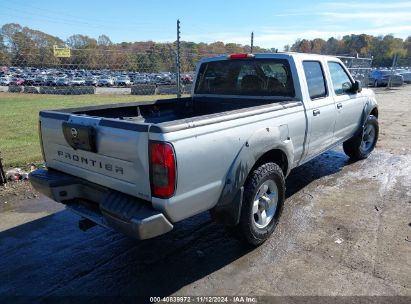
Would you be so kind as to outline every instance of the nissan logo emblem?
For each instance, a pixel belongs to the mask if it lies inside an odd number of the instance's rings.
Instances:
[[[78,136],[78,130],[75,128],[71,128],[71,133],[73,137],[73,138],[77,138]]]

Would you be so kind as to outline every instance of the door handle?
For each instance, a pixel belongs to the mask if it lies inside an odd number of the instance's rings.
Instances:
[[[341,109],[343,107],[342,103],[338,103],[337,105],[337,109]]]
[[[314,109],[313,111],[313,115],[316,116],[320,114],[320,110],[318,109]]]

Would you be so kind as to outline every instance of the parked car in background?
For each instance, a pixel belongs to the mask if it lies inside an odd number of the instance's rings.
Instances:
[[[136,84],[146,84],[150,83],[150,78],[148,76],[144,75],[136,75],[133,80],[133,83]]]
[[[11,80],[9,85],[21,86],[22,85],[25,83],[25,80],[21,78],[12,78],[12,80]]]
[[[27,76],[25,79],[24,85],[27,86],[31,86],[35,85],[35,77],[31,76]]]
[[[193,81],[192,76],[188,74],[185,74],[181,76],[182,85],[183,84],[189,84],[193,83]]]
[[[43,85],[48,86],[55,86],[56,84],[56,78],[53,76],[49,76],[47,77],[46,77],[43,83]]]
[[[65,77],[60,77],[62,78],[58,78],[56,81],[56,86],[69,86],[70,84],[70,83],[69,79]]]
[[[407,70],[403,70],[405,71],[399,71],[398,74],[400,74],[402,76],[405,83],[411,83],[411,71]]]
[[[69,81],[71,87],[72,86],[83,86],[85,85],[85,81],[84,79],[79,77],[76,77],[74,78]]]
[[[399,86],[403,85],[404,81],[403,76],[390,70],[374,70],[370,72],[369,77],[369,85],[372,86],[376,87],[383,86],[387,86],[391,78],[391,85],[394,86]]]
[[[92,77],[87,77],[85,80],[85,85],[88,86],[97,86],[97,77],[91,76]]]
[[[117,86],[130,86],[131,82],[128,76],[121,76],[117,77],[114,81],[114,85]]]
[[[97,86],[106,86],[108,87],[113,86],[114,82],[112,78],[110,77],[105,76],[101,76],[97,81]]]
[[[8,86],[10,83],[10,78],[6,77],[1,77],[0,80],[0,85],[3,86]]]
[[[38,77],[35,77],[33,81],[33,85],[40,86],[40,85],[44,85],[45,77],[41,76],[36,76]]]
[[[160,75],[156,75],[154,78],[155,83],[159,85],[167,85],[176,84],[176,79],[171,76],[173,75],[165,74],[158,74]]]

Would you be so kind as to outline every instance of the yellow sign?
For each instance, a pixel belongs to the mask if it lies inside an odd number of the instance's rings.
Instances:
[[[55,45],[53,46],[54,56],[57,57],[62,57],[66,58],[71,57],[71,53],[70,48],[58,48],[57,45]]]

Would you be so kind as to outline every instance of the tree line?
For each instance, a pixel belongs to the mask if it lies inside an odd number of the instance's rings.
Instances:
[[[64,40],[58,37],[14,23],[10,23],[2,26],[0,30],[0,65],[43,67],[57,67],[95,69],[116,69],[151,72],[172,71],[176,69],[175,43],[161,43],[149,41],[113,43],[107,35],[101,35],[97,39],[81,34],[75,34]],[[390,35],[376,37],[369,35],[363,34],[361,35],[348,35],[338,39],[332,37],[327,40],[317,38],[312,40],[298,39],[294,44],[285,46],[283,51],[292,51],[324,54],[369,57],[373,56],[373,66],[389,66],[394,55],[398,54],[407,64],[411,66],[411,36],[404,40]],[[182,41],[181,45],[181,59],[182,71],[193,71],[197,61],[203,57],[221,54],[251,52],[251,46],[232,43],[215,42],[211,43],[199,43]],[[58,58],[53,55],[53,48],[56,44],[59,47],[71,47],[71,58]],[[253,53],[260,53],[277,52],[276,48],[262,48],[257,46],[253,48]]]
[[[404,40],[400,38],[397,38],[392,35],[379,36],[375,36],[364,34],[358,35],[353,34],[344,36],[340,40],[332,37],[327,40],[317,38],[312,40],[302,39],[298,39],[294,44],[285,46],[284,51],[291,51],[307,53],[311,53],[350,56],[369,57],[373,57],[373,66],[384,67],[388,67],[392,65],[394,55],[398,55],[400,64],[410,66],[411,64],[411,36]]]
[[[176,43],[159,43],[151,41],[113,43],[107,35],[101,35],[97,39],[81,34],[76,34],[69,37],[65,40],[55,36],[17,24],[13,23],[3,25],[0,30],[0,65],[26,66],[37,67],[60,67],[84,69],[113,69],[149,72],[172,71],[176,70]],[[181,53],[181,61],[182,71],[193,71],[198,60],[207,56],[230,53],[250,52],[250,46],[243,46],[239,44],[218,42],[208,44],[204,43],[184,42],[180,43]],[[55,45],[59,47],[70,47],[71,53],[71,58],[58,58],[54,56],[53,49]],[[254,52],[272,52],[277,50],[255,47]]]

